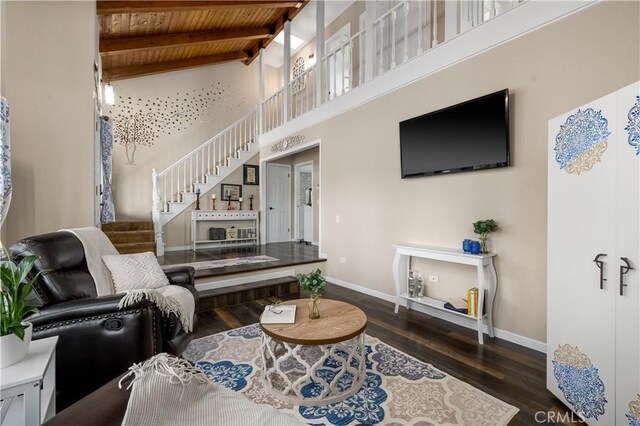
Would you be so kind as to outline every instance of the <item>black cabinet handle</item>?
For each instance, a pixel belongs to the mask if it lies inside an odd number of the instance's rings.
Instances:
[[[600,271],[600,289],[604,289],[603,288],[604,281],[608,281],[607,280],[604,276],[604,267],[603,269],[604,262],[599,259],[602,257],[606,257],[607,255],[603,253],[601,253],[597,255],[593,261],[594,262],[595,262]]]
[[[630,264],[628,258],[624,257],[621,257],[621,260],[626,264],[624,265],[620,265],[620,295],[623,296],[624,294],[624,289],[627,285],[628,284],[624,284],[624,275],[628,273],[629,271],[633,269]]]

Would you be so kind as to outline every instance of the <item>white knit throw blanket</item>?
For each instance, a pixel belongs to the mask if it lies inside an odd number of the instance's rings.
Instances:
[[[120,300],[118,307],[120,309],[137,303],[144,299],[152,301],[160,310],[163,314],[168,315],[173,312],[181,322],[183,329],[188,332],[193,331],[193,318],[195,311],[195,302],[192,294],[185,288],[175,285],[169,285],[154,289],[140,289],[128,291],[126,295]]]
[[[180,320],[183,328],[188,332],[193,331],[193,318],[195,311],[195,302],[190,291],[180,286],[170,285],[154,289],[142,288],[130,291],[120,300],[118,308],[122,309],[146,299],[152,301],[164,315],[168,315],[173,312]],[[102,255],[115,255],[119,254],[109,239],[100,229],[93,227],[60,230],[63,232],[69,232],[73,234],[79,239],[83,246],[89,272],[93,279],[96,286],[96,294],[100,296],[116,294],[111,273],[102,260]],[[143,288],[144,283],[140,283]]]
[[[97,296],[111,295],[115,293],[111,273],[102,260],[102,255],[118,255],[119,253],[105,234],[100,229],[93,227],[85,227],[87,228],[64,229],[60,232],[69,232],[75,235],[83,245],[88,269],[95,283],[96,287]]]
[[[129,373],[120,380],[119,386],[122,390],[123,383],[133,375],[133,379],[126,389],[132,389],[122,426],[158,425],[185,425],[202,426],[220,425],[231,426],[266,425],[283,426],[304,424],[289,414],[280,411],[269,405],[255,404],[242,395],[210,382],[200,370],[187,361],[165,353],[161,353],[140,364],[135,364],[129,368]]]

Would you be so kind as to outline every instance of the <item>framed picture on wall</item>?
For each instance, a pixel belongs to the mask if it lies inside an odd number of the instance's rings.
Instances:
[[[231,201],[239,201],[239,198],[242,197],[242,185],[226,184],[221,184],[221,200],[225,201],[229,200],[229,195]]]
[[[259,185],[259,166],[255,165],[243,165],[243,185]]]

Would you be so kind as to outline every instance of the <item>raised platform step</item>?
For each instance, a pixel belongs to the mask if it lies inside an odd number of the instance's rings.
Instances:
[[[299,296],[299,284],[296,278],[292,276],[288,276],[233,286],[200,291],[199,293],[200,297],[199,312],[209,311],[210,310],[256,300],[269,297],[295,297]]]
[[[153,252],[155,255],[156,248],[156,244],[153,242],[140,242],[138,243],[132,243],[114,244],[115,248],[117,249],[120,254],[130,254],[146,252]]]
[[[107,224],[102,224],[101,228],[103,232],[122,231],[129,231],[148,230],[153,231],[154,229],[152,221],[120,221]]]

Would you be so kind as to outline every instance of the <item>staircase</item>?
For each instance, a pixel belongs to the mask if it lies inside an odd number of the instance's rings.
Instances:
[[[122,221],[102,225],[102,230],[113,244],[120,254],[126,254],[146,252],[156,252],[156,245],[154,235],[154,227],[152,222],[148,221]]]
[[[240,119],[163,171],[158,173],[153,169],[153,204],[152,215],[155,234],[156,254],[161,257],[164,253],[163,227],[194,203],[197,197],[196,191],[203,195],[221,182],[259,151],[257,109]]]

